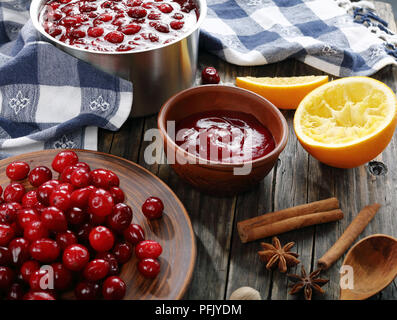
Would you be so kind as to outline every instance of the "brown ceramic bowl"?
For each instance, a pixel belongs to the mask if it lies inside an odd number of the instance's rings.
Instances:
[[[286,145],[288,134],[287,122],[281,113],[272,103],[260,96],[247,90],[231,86],[213,85],[206,85],[187,89],[171,97],[162,107],[158,116],[158,127],[162,136],[165,151],[168,161],[178,175],[184,180],[200,190],[215,195],[232,195],[246,190],[254,186],[268,174],[275,164],[280,154]],[[219,110],[238,111],[252,114],[266,127],[271,131],[276,143],[276,148],[270,153],[257,159],[244,162],[245,168],[252,167],[248,174],[242,175],[235,175],[235,169],[242,169],[242,164],[224,163],[217,161],[210,161],[189,153],[178,146],[167,131],[167,121],[173,121],[177,122],[190,115],[211,110]]]

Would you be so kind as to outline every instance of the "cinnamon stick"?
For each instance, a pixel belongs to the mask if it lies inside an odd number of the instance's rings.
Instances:
[[[343,255],[346,251],[353,243],[356,239],[362,232],[373,218],[381,206],[380,204],[374,203],[363,208],[346,229],[345,231],[332,247],[318,260],[318,266],[323,269],[326,270]]]
[[[296,216],[286,219],[272,223],[252,228],[244,229],[244,231],[239,233],[241,241],[244,243],[271,236],[294,230],[313,225],[325,223],[339,220],[343,218],[343,212],[339,209],[334,210],[307,214],[306,215]]]
[[[332,198],[326,199],[297,206],[269,213],[239,222],[238,221],[237,227],[239,234],[244,234],[253,228],[269,224],[294,217],[301,216],[313,213],[330,211],[339,208],[339,201],[334,197]]]

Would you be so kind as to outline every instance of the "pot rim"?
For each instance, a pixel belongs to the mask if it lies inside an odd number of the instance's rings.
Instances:
[[[157,120],[157,125],[165,143],[164,147],[167,148],[166,144],[170,143],[176,154],[179,153],[183,154],[184,158],[191,158],[195,165],[203,166],[216,169],[224,169],[228,170],[240,167],[244,165],[250,164],[254,167],[260,166],[274,158],[276,159],[286,146],[288,139],[288,133],[289,131],[287,122],[280,110],[269,101],[263,97],[251,91],[233,86],[223,85],[202,85],[186,89],[174,95],[164,103],[159,112]],[[281,122],[281,129],[282,135],[280,141],[271,152],[257,159],[236,163],[228,163],[217,161],[204,159],[186,151],[176,144],[174,140],[168,135],[165,124],[166,118],[166,114],[175,102],[180,99],[181,95],[194,90],[198,95],[200,92],[204,95],[206,90],[211,90],[232,91],[241,92],[252,96],[253,98],[262,100],[271,109],[273,109]]]
[[[207,14],[207,0],[193,0],[198,3],[199,7],[199,18],[194,28],[185,34],[181,37],[174,40],[164,45],[138,50],[129,51],[123,52],[102,52],[89,49],[79,48],[66,44],[52,37],[44,31],[42,26],[39,21],[39,17],[40,11],[42,5],[45,0],[32,0],[30,8],[30,17],[35,28],[39,32],[48,40],[70,50],[74,50],[83,53],[88,53],[108,56],[106,55],[114,56],[127,55],[146,52],[164,48],[172,45],[180,41],[189,37],[200,28]]]

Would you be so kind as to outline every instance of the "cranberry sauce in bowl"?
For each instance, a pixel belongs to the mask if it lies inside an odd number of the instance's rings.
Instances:
[[[252,115],[247,113],[236,111],[214,110],[193,114],[177,122],[176,127],[176,144],[186,151],[193,154],[198,157],[213,161],[219,161],[225,163],[240,163],[257,159],[266,155],[275,149],[275,141],[269,130],[264,126]]]
[[[90,0],[47,0],[40,14],[40,21],[45,31],[52,37],[66,44],[77,48],[101,52],[128,52],[148,49],[168,44],[182,37],[195,28],[198,18],[198,8],[193,0]]]

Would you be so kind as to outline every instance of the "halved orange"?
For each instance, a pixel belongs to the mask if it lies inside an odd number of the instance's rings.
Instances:
[[[315,158],[328,165],[341,168],[350,168],[362,165],[379,155],[389,143],[394,133],[397,122],[397,99],[393,91],[383,83],[368,77],[349,77],[329,82],[314,90],[305,97],[299,105],[294,115],[294,127],[297,138],[305,149]]]
[[[301,76],[297,77],[236,77],[236,86],[250,90],[262,96],[271,102],[277,107],[281,109],[296,109],[303,98],[314,89],[327,82],[328,82],[328,76]]]

